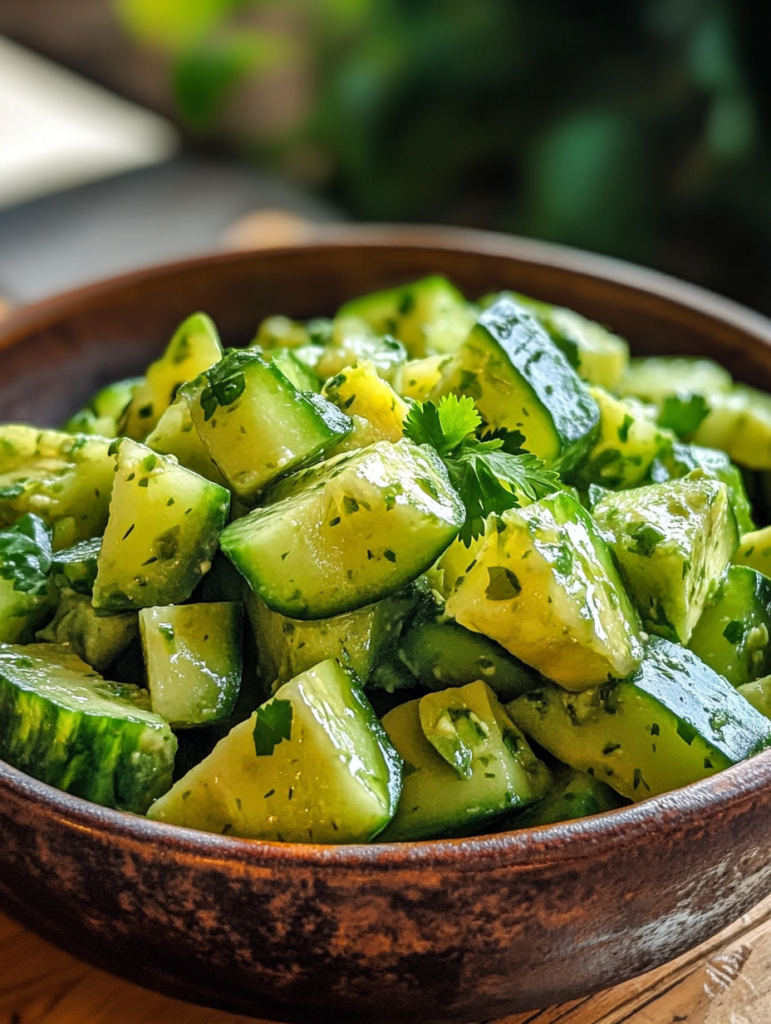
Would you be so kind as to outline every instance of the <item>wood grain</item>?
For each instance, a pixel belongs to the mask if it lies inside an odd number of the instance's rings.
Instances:
[[[676,1024],[765,1024],[771,1017],[771,897],[704,945],[661,968],[583,1000],[485,1022],[489,1024]],[[33,935],[4,915],[0,915],[0,1021],[10,1024],[159,1024],[242,1024],[255,1019],[198,1007],[139,988],[88,966]]]

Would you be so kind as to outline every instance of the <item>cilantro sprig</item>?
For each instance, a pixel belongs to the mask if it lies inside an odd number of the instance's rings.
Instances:
[[[28,513],[18,519],[12,527],[0,531],[0,578],[11,581],[16,591],[33,595],[46,594],[53,561],[50,532],[43,521],[34,514]]]
[[[534,501],[559,488],[559,478],[555,472],[546,468],[542,460],[520,448],[524,437],[518,432],[498,431],[480,440],[476,435],[483,422],[471,397],[449,395],[441,398],[438,406],[432,402],[414,403],[405,419],[404,435],[418,445],[428,444],[434,448],[446,465],[451,482],[464,504],[466,511],[466,519],[459,536],[467,546],[484,531],[484,523],[487,516],[521,506],[520,495]]]

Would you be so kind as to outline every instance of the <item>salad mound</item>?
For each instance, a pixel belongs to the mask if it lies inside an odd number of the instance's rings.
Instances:
[[[439,275],[349,301],[333,317],[302,323],[271,315],[244,348],[223,350],[216,327],[203,312],[188,317],[144,376],[106,386],[59,430],[0,424],[0,758],[38,779],[99,804],[189,828],[278,842],[343,843],[455,837],[545,825],[611,810],[705,778],[771,745],[771,396],[738,383],[710,360],[664,357],[631,360],[624,340],[575,312],[515,293],[493,293],[473,303]]]

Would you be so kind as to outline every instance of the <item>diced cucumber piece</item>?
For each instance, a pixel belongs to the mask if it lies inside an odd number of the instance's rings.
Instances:
[[[97,572],[98,555],[102,544],[102,537],[84,541],[56,553],[53,558],[53,579],[59,589],[70,589],[80,594],[91,596]]]
[[[321,388],[321,382],[318,376],[289,348],[279,348],[277,349],[269,350],[266,357],[276,365],[293,385],[300,391],[320,392]]]
[[[759,470],[771,470],[771,396],[756,389],[736,384],[730,392],[709,394],[707,401],[711,410],[695,432],[693,440],[700,445],[724,450],[733,461],[750,469]]]
[[[311,340],[308,329],[304,324],[281,315],[268,316],[261,322],[257,330],[253,345],[266,349],[296,348],[310,344]]]
[[[149,710],[147,693],[135,686],[106,681],[67,649],[48,644],[26,646],[0,645],[0,758],[40,781],[105,806],[141,814],[170,787],[177,743],[167,723]]]
[[[742,566],[731,566],[728,570],[713,598],[709,601],[693,631],[688,646],[703,662],[735,686],[750,682],[771,671],[771,651],[769,647],[771,628],[771,580],[750,568]]]
[[[185,320],[177,329],[161,357],[149,366],[143,383],[137,387],[120,425],[122,433],[136,441],[142,441],[153,431],[162,415],[174,400],[181,385],[192,380],[221,359],[223,352],[217,329],[209,317],[202,313],[196,313]]]
[[[633,396],[661,408],[666,398],[678,395],[684,398],[695,395],[706,398],[717,393],[730,391],[733,385],[732,377],[726,369],[713,360],[675,356],[657,356],[632,359],[616,389],[622,397]]]
[[[148,447],[160,454],[173,455],[181,465],[222,486],[227,486],[226,482],[195,427],[188,405],[182,398],[178,398],[164,412],[155,428],[147,438],[146,443]]]
[[[149,818],[211,832],[277,841],[336,844],[368,841],[378,834],[393,815],[400,790],[400,761],[384,730],[351,674],[334,661],[326,661],[289,681],[247,721],[235,727],[204,761],[177,782],[172,790],[149,810]]]
[[[129,403],[137,387],[143,382],[143,378],[133,378],[112,383],[101,389],[91,400],[86,407],[73,415],[61,429],[67,433],[78,434],[100,435],[107,438],[115,438],[118,433],[118,424]]]
[[[569,766],[589,772],[635,802],[705,778],[751,755],[771,742],[771,723],[757,712],[730,685],[687,650],[659,638],[651,638],[641,667],[631,678],[576,695],[551,684],[526,694],[507,705],[510,716],[525,733]]]
[[[308,621],[290,618],[273,611],[254,593],[247,591],[246,606],[256,644],[258,669],[263,682],[269,687],[282,684],[324,660],[336,659],[349,668],[364,682],[389,648],[396,642],[405,619],[413,610],[419,598],[419,591],[413,586],[376,603],[334,617]]]
[[[768,577],[771,577],[771,525],[742,535],[738,549],[733,556],[732,560],[735,564],[748,566]]]
[[[369,294],[347,302],[337,313],[338,318],[356,317],[365,321],[376,333],[392,335],[402,341],[412,357],[422,357],[437,353],[454,352],[466,338],[475,321],[475,308],[468,303],[460,292],[442,276],[432,276],[413,283]]]
[[[586,772],[564,768],[555,778],[554,786],[543,799],[520,812],[516,812],[506,824],[509,829],[522,829],[548,825],[588,817],[624,806],[625,800],[607,785]]]
[[[564,356],[537,321],[520,305],[504,297],[482,313],[467,339],[458,349],[432,394],[434,399],[449,392],[473,397],[488,428],[518,431],[523,435],[523,447],[552,465],[566,472],[573,468],[590,450],[598,434],[600,414],[597,405]]]
[[[768,675],[754,681],[740,685],[737,689],[738,693],[753,706],[756,710],[767,718],[771,719],[771,675]]]
[[[451,356],[445,355],[428,356],[423,359],[409,361],[405,364],[402,375],[400,391],[403,396],[421,402],[425,402],[433,390],[439,383],[442,377],[442,373],[451,361]]]
[[[403,424],[408,412],[408,406],[387,381],[379,377],[373,364],[364,359],[345,368],[338,374],[328,380],[322,391],[323,396],[353,419],[354,429],[344,443],[345,450],[364,447],[381,440],[396,442],[403,436]]]
[[[53,529],[53,548],[58,550],[99,535],[104,531],[113,483],[115,462],[109,451],[111,441],[98,437],[75,435],[16,424],[0,425],[0,527],[10,525],[27,512],[34,513]]]
[[[395,338],[374,333],[365,322],[357,318],[341,318],[335,321],[332,337],[323,347],[313,346],[295,350],[295,355],[308,365],[322,381],[339,373],[346,367],[360,360],[367,360],[374,366],[378,374],[384,379],[398,387],[407,355],[404,345]]]
[[[200,726],[222,721],[231,716],[238,697],[242,671],[242,605],[238,603],[208,603],[145,608],[138,613],[152,709],[176,728]]]
[[[66,589],[61,591],[55,615],[51,622],[36,634],[39,640],[60,645],[65,644],[87,664],[100,673],[104,672],[128,647],[138,635],[139,627],[136,612],[125,612],[106,616],[98,615],[91,603],[90,596]]]
[[[651,467],[651,481],[659,483],[681,478],[695,469],[702,469],[706,475],[723,482],[728,489],[730,503],[735,515],[740,534],[748,533],[755,529],[752,517],[752,508],[746,491],[742,474],[738,467],[732,464],[728,456],[722,451],[690,444],[674,443],[669,450],[664,450]]]
[[[55,588],[51,580],[53,556],[49,531],[37,516],[28,514],[21,517],[13,527],[0,531],[0,643],[28,643],[33,639],[35,630],[50,614],[55,604]]]
[[[629,347],[625,340],[614,334],[598,323],[588,319],[573,311],[515,293],[514,298],[533,315],[546,330],[551,338],[564,354],[581,379],[610,391],[615,390],[629,363]]]
[[[182,602],[189,598],[200,579],[209,570],[218,545],[219,535],[227,520],[230,496],[225,489],[182,467],[172,458],[157,454],[145,446],[124,438],[116,442],[117,470],[109,519],[98,558],[98,570],[93,593],[94,608],[105,613]]]
[[[639,621],[623,587],[607,545],[589,515],[573,496],[559,491],[523,509],[504,512],[478,552],[475,559],[447,601],[446,611],[465,627],[489,636],[526,664],[569,689],[581,690],[604,683],[610,677],[626,677],[638,666],[642,653],[638,639]]]
[[[402,793],[393,819],[381,836],[382,841],[406,841],[434,837],[466,831],[470,825],[481,825],[516,807],[523,807],[541,798],[548,789],[551,781],[549,770],[534,754],[491,690],[481,681],[461,688],[447,690],[399,705],[386,715],[382,723],[405,764]],[[436,750],[435,742],[443,746],[440,737],[463,750],[464,771],[460,773]]]
[[[220,363],[181,389],[195,426],[216,464],[239,499],[245,503],[253,503],[268,483],[318,458],[346,437],[352,428],[351,420],[334,406],[316,394],[298,391],[275,364],[267,362],[254,351],[236,350],[229,353]]]
[[[676,642],[687,644],[709,596],[714,591],[738,544],[738,532],[725,485],[696,470],[682,479],[609,495],[596,505],[593,511],[598,526],[607,532],[632,597],[636,603],[646,630]]]
[[[445,466],[432,450],[403,439],[394,444],[383,442],[332,458],[281,483],[275,492],[276,502],[228,525],[221,537],[222,549],[270,609],[297,619],[327,618],[359,608],[392,595],[423,573],[454,538],[465,518],[465,509],[450,484]]]
[[[486,521],[486,527],[485,531],[472,538],[468,546],[462,538],[455,539],[433,566],[428,570],[426,576],[432,588],[445,600],[450,596],[467,571],[473,567],[477,553],[484,543],[487,533],[491,527],[496,529],[494,517],[489,517]]]
[[[614,398],[600,388],[592,387],[588,390],[600,409],[600,432],[585,461],[580,464],[570,477],[572,483],[583,489],[595,484],[614,491],[635,487],[643,482],[657,456],[676,441],[675,435],[656,426],[632,403]]]
[[[494,641],[478,632],[473,632],[452,621],[417,621],[405,629],[398,642],[398,657],[409,669],[417,683],[433,691],[462,686],[482,679],[495,693],[500,700],[510,700],[524,692],[540,685],[541,677]]]

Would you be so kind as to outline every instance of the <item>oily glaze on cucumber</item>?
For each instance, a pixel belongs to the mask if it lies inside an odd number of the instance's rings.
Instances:
[[[411,585],[404,590],[373,604],[333,617],[307,621],[287,617],[271,610],[258,596],[247,589],[245,604],[255,641],[258,671],[268,690],[286,682],[324,660],[336,659],[352,670],[362,682],[366,681],[374,668],[397,639],[404,622],[413,611],[421,595],[417,586]]]
[[[651,638],[640,670],[628,679],[580,694],[569,693],[552,684],[526,694],[507,705],[510,716],[526,734],[571,767],[586,771],[635,802],[705,778],[749,756],[771,743],[771,723],[748,704],[726,680],[716,674],[687,649],[658,638]]]
[[[582,690],[631,673],[640,663],[639,620],[627,597],[605,541],[592,520],[574,497],[562,491],[524,508],[504,512],[486,538],[469,570],[456,584],[445,610],[462,625],[491,637],[526,664],[570,689]]]
[[[226,720],[233,712],[239,693],[242,671],[242,605],[238,603],[207,603],[145,608],[138,614],[152,710],[176,728],[197,727]]]
[[[366,295],[348,302],[337,313],[338,318],[356,317],[365,321],[377,333],[392,335],[404,344],[413,358],[421,358],[436,353],[454,352],[465,339],[474,324],[475,310],[446,278],[436,275],[405,285]]]
[[[98,570],[93,593],[93,604],[97,610],[108,613],[185,601],[208,570],[218,546],[219,535],[227,520],[230,496],[225,489],[182,467],[172,458],[156,454],[145,446],[124,438],[116,442],[117,469],[109,519],[98,558]]]
[[[748,566],[771,578],[771,525],[761,529],[742,535],[739,546],[732,559],[735,564]]]
[[[321,619],[348,612],[388,597],[422,574],[456,535],[465,518],[465,509],[450,484],[444,465],[428,446],[417,446],[405,439],[393,444],[383,442],[332,458],[281,483],[273,494],[276,502],[230,524],[221,535],[222,550],[246,579],[253,591],[273,610],[297,619]]]
[[[323,346],[313,345],[294,350],[295,356],[303,361],[322,381],[339,373],[346,367],[360,360],[367,360],[374,365],[378,374],[390,383],[398,386],[407,357],[405,346],[393,337],[374,333],[366,322],[356,317],[342,317],[335,320],[331,335]]]
[[[196,313],[185,320],[178,328],[161,357],[148,368],[145,379],[135,390],[120,424],[120,433],[141,442],[153,431],[162,415],[175,399],[180,386],[196,377],[221,359],[223,352],[217,329],[209,317],[202,313]]]
[[[259,494],[271,481],[319,458],[347,436],[352,428],[351,420],[333,405],[314,393],[298,391],[274,363],[268,362],[253,351],[230,351],[220,363],[181,389],[195,427],[234,494],[245,504],[255,504]]]
[[[743,476],[738,467],[732,464],[727,454],[719,450],[692,444],[675,443],[669,448],[664,450],[651,466],[650,476],[651,482],[662,483],[672,479],[679,479],[696,469],[701,469],[707,475],[725,484],[728,490],[729,500],[734,513],[739,531],[742,535],[753,531],[755,527],[752,516],[752,508],[745,486]]]
[[[737,687],[767,674],[771,669],[771,651],[768,646],[771,639],[771,580],[751,568],[732,565],[724,576],[717,591],[705,608],[688,642],[688,647],[711,668]]]
[[[607,532],[631,595],[636,603],[646,630],[676,642],[687,643],[709,597],[738,544],[738,532],[725,485],[696,470],[682,479],[607,495],[593,510],[597,525]]]
[[[184,776],[147,814],[153,819],[212,832],[278,841],[328,843],[367,842],[380,832],[393,815],[401,786],[401,761],[354,678],[335,661],[325,661],[287,683],[247,721],[235,727],[206,759]]]
[[[373,364],[365,360],[360,360],[329,379],[322,390],[323,396],[352,418],[354,426],[351,435],[336,449],[338,451],[364,447],[381,440],[396,442],[403,436],[403,424],[408,412],[408,405],[393,389],[390,384],[378,375]]]
[[[66,589],[60,592],[56,612],[51,622],[36,634],[37,639],[54,644],[65,644],[88,665],[98,672],[104,672],[129,646],[138,635],[139,630],[137,612],[125,612],[108,615],[98,615],[92,604],[90,596]]]
[[[671,432],[659,428],[644,415],[644,411],[630,402],[616,399],[600,388],[592,387],[588,390],[600,409],[600,429],[598,437],[586,458],[570,476],[571,482],[583,490],[594,484],[613,490],[622,490],[637,486],[644,481],[656,457],[677,440]]]
[[[155,428],[146,439],[147,446],[157,453],[174,456],[181,465],[213,482],[225,487],[227,484],[194,425],[187,403],[180,396],[165,410]]]
[[[538,322],[521,306],[505,296],[481,314],[467,339],[456,352],[431,397],[435,399],[449,392],[473,397],[488,428],[518,431],[524,436],[522,446],[548,463],[567,473],[585,457],[597,437],[600,415],[597,405],[564,356]]]
[[[402,793],[393,819],[380,838],[384,841],[408,841],[467,832],[471,825],[482,830],[485,823],[516,807],[524,807],[543,797],[552,781],[548,769],[534,754],[491,690],[481,681],[464,687],[442,691],[398,706],[384,717],[383,724],[405,765]],[[464,768],[452,764],[456,754]]]
[[[11,525],[22,515],[29,512],[38,516],[53,529],[53,547],[55,551],[100,535],[106,524],[114,474],[114,461],[109,451],[111,441],[102,438],[78,435],[15,424],[0,425],[0,526]]]
[[[415,621],[404,630],[398,642],[397,656],[413,675],[417,684],[432,690],[463,686],[477,680],[483,680],[502,701],[510,700],[524,692],[540,685],[541,677],[494,641],[480,633],[469,630],[452,621],[429,621]]]
[[[725,451],[733,461],[744,467],[755,470],[771,470],[771,396],[756,389],[742,385],[734,385],[730,392],[713,394],[708,397],[710,411],[695,432],[693,439],[697,444]]]
[[[61,429],[67,433],[99,435],[108,438],[115,438],[118,433],[118,425],[137,387],[143,383],[143,378],[133,378],[112,383],[101,389],[83,409],[73,415]]]
[[[587,772],[566,768],[555,775],[553,786],[543,799],[520,812],[516,812],[505,824],[509,829],[521,829],[549,825],[564,821],[574,820],[617,809],[626,802],[606,784]]]
[[[170,787],[177,743],[167,723],[150,711],[146,692],[135,686],[105,680],[65,647],[44,644],[23,646],[0,645],[0,758],[42,782],[105,806],[141,814]]]

